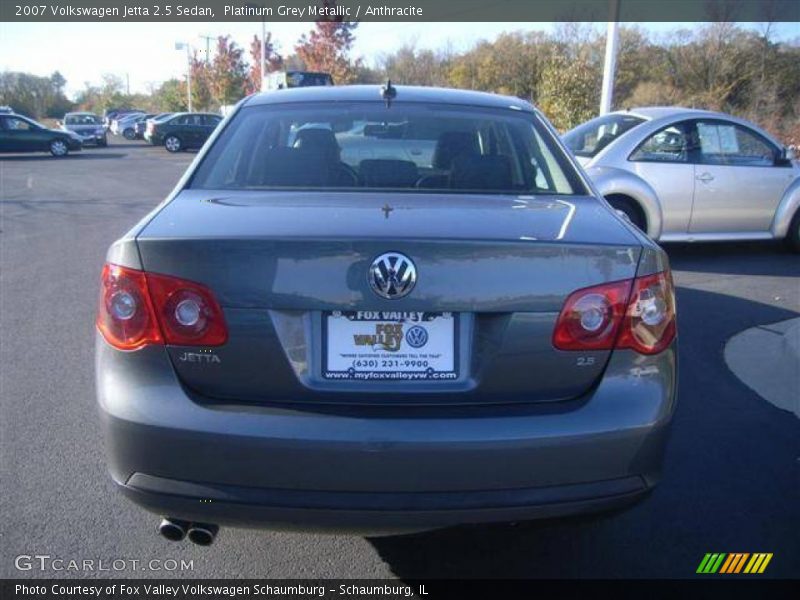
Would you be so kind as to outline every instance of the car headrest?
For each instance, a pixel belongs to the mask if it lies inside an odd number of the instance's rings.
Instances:
[[[458,156],[454,159],[450,177],[450,187],[454,189],[489,190],[510,190],[512,186],[511,165],[509,158],[503,155],[488,155],[471,154]]]
[[[432,162],[433,168],[447,170],[451,168],[454,159],[458,156],[464,154],[476,154],[480,151],[477,138],[474,132],[452,131],[442,133],[439,137],[434,152]]]
[[[417,166],[410,161],[387,159],[364,159],[359,166],[359,172],[365,186],[370,187],[414,187],[419,177]]]
[[[297,148],[277,147],[269,150],[265,155],[264,165],[260,184],[274,186],[302,186],[315,187],[324,186],[328,184],[330,174],[328,164],[322,155],[314,153],[308,155]]]
[[[301,150],[305,153],[313,153],[322,155],[331,160],[338,160],[340,155],[340,148],[334,134],[331,130],[323,128],[309,128],[298,131],[293,147]]]

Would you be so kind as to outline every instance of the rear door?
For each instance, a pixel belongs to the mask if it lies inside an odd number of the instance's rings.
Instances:
[[[187,125],[185,129],[187,133],[188,146],[195,148],[199,147],[205,142],[206,133],[205,116],[200,114],[187,115]]]
[[[631,170],[637,174],[653,188],[662,205],[663,219],[662,234],[685,234],[688,229],[691,215],[695,184],[694,175],[694,166],[690,161],[689,135],[691,123],[687,120],[665,126],[646,138],[629,157]]]
[[[221,120],[221,117],[213,115],[201,115],[202,129],[201,135],[199,137],[198,141],[200,146],[204,143],[213,132]]]
[[[780,149],[755,131],[736,123],[721,119],[705,119],[696,121],[694,125],[694,135],[697,142],[695,156],[695,196],[689,231],[693,233],[741,233],[768,232],[776,209],[793,176],[791,165],[775,165]]]

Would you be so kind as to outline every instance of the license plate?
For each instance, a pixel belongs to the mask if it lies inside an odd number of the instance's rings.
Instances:
[[[457,379],[456,348],[456,316],[448,312],[368,311],[335,312],[323,314],[324,330],[323,378],[334,380],[389,381],[425,381]]]

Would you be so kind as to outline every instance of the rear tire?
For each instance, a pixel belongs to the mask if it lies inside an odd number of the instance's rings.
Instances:
[[[800,210],[798,210],[792,219],[787,236],[785,240],[788,247],[792,252],[800,253]]]
[[[68,144],[65,140],[61,139],[55,139],[50,142],[49,149],[50,153],[55,157],[62,157],[66,156],[69,152],[69,148]]]
[[[136,139],[135,131],[131,128],[128,128],[123,131],[123,137],[128,140],[131,141]]]
[[[169,152],[174,153],[178,152],[182,150],[182,143],[180,139],[176,136],[171,135],[166,138],[164,143],[165,147]]]
[[[632,224],[645,233],[647,233],[647,225],[646,218],[642,209],[634,200],[625,196],[618,196],[612,195],[605,198],[613,208],[624,215]]]

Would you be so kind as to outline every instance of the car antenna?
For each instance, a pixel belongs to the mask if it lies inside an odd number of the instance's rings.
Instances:
[[[386,103],[386,107],[389,108],[391,107],[391,102],[396,98],[397,94],[397,90],[392,84],[390,79],[387,79],[386,85],[382,86],[381,90],[381,94]]]

